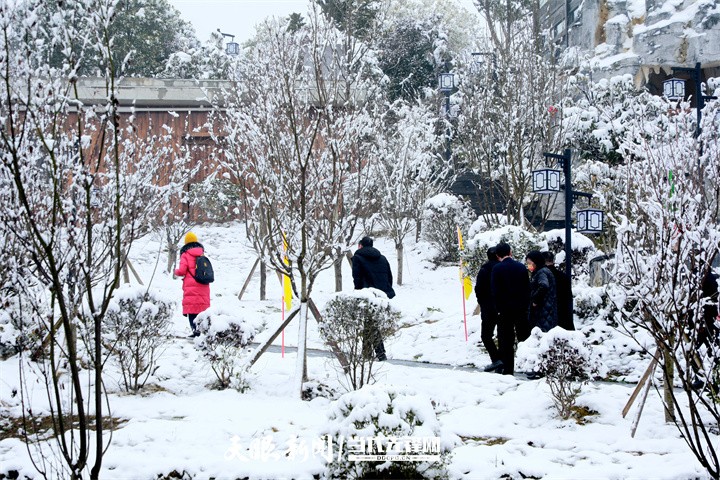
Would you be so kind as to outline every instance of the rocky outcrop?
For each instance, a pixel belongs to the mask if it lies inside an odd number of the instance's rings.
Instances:
[[[642,84],[642,77],[646,78],[649,71],[663,69],[668,73],[671,66],[694,66],[697,61],[708,67],[720,66],[720,0],[602,0],[598,2],[585,2],[601,6],[585,10],[582,23],[588,23],[596,30],[595,44],[589,54],[589,63],[601,77],[628,73],[635,75]]]

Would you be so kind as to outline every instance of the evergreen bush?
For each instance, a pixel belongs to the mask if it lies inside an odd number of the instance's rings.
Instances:
[[[455,262],[459,260],[459,252],[457,232],[458,226],[462,232],[466,232],[474,217],[474,214],[468,203],[455,196],[445,193],[441,193],[427,200],[423,214],[423,223],[422,236],[438,250],[437,260],[445,262]]]
[[[487,252],[488,248],[493,247],[502,242],[508,243],[511,246],[513,258],[523,263],[526,253],[532,250],[540,250],[544,249],[544,242],[538,235],[517,226],[505,226],[496,229],[483,232],[477,234],[471,239],[462,255],[463,264],[467,274],[474,280],[480,268],[487,260]]]

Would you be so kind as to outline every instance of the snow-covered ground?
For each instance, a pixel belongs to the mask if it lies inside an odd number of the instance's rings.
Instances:
[[[480,316],[471,314],[477,305],[473,296],[466,304],[469,339],[465,340],[462,297],[457,265],[436,267],[429,260],[431,248],[425,243],[406,247],[405,281],[392,301],[403,313],[399,334],[385,342],[390,361],[379,364],[377,383],[408,389],[433,401],[444,441],[454,443],[449,470],[452,479],[536,478],[557,479],[674,479],[707,478],[673,425],[665,424],[660,399],[651,391],[634,439],[630,433],[637,406],[623,419],[621,412],[635,385],[628,383],[593,382],[585,387],[577,403],[596,412],[582,424],[558,419],[545,381],[482,372],[489,360],[480,343]],[[178,299],[173,336],[160,361],[160,367],[141,395],[127,395],[109,379],[111,416],[127,420],[115,431],[103,463],[102,479],[150,479],[176,471],[188,478],[310,479],[324,471],[324,461],[318,446],[333,400],[322,398],[301,402],[294,393],[295,352],[266,352],[252,368],[249,391],[213,390],[214,374],[187,337],[190,331],[180,309],[181,281],[161,271],[167,256],[157,239],[149,236],[137,242],[130,259],[146,284]],[[267,300],[260,302],[257,272],[240,302],[236,297],[255,259],[247,246],[242,225],[200,227],[195,230],[214,266],[217,281],[211,285],[213,306],[269,327],[255,338],[260,340],[281,321],[281,286],[269,274]],[[599,347],[615,370],[622,369],[626,379],[637,378],[647,364],[639,355],[611,356],[631,340],[603,325],[579,325],[582,329],[601,333],[607,342]],[[18,438],[0,439],[0,474],[16,469],[25,476],[38,478],[25,445]],[[17,416],[20,410],[17,356],[0,363],[0,411]],[[311,379],[341,391],[342,378],[332,357],[311,355],[307,371]],[[321,309],[335,289],[332,269],[322,273],[312,296]],[[396,261],[391,242],[380,238],[375,245],[387,256],[395,272]],[[324,349],[314,321],[309,324],[309,348]],[[47,407],[44,390],[38,390],[31,400],[36,413]],[[285,329],[285,345],[296,346],[297,321]],[[286,455],[290,445],[299,441],[308,447],[302,455]],[[353,289],[349,265],[343,266],[344,290]],[[442,369],[392,360],[408,360],[446,364]]]

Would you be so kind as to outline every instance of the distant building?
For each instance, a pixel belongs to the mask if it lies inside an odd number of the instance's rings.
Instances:
[[[162,185],[175,167],[177,158],[188,156],[191,164],[200,166],[185,187],[189,193],[193,186],[209,176],[222,170],[220,161],[223,157],[223,151],[210,133],[209,122],[218,123],[211,116],[212,106],[208,98],[232,87],[228,81],[210,80],[156,79],[152,78],[124,77],[117,84],[118,117],[120,125],[125,127],[132,118],[133,127],[140,138],[169,138],[164,141],[169,148],[169,152],[158,159],[165,173],[159,181]],[[86,108],[107,103],[107,87],[104,78],[81,77],[78,82],[78,96]],[[176,211],[185,214],[190,222],[207,221],[204,209],[194,208],[188,201],[176,206]],[[99,148],[101,129],[93,137],[92,144]],[[220,125],[215,124],[215,132],[221,131]]]

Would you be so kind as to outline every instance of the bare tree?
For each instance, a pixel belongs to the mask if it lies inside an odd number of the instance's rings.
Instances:
[[[486,205],[503,207],[506,223],[523,226],[526,221],[527,208],[534,199],[530,182],[530,172],[545,165],[542,152],[558,150],[559,144],[556,133],[555,109],[562,97],[559,72],[550,55],[546,55],[541,48],[542,40],[534,20],[535,2],[501,2],[494,0],[476,0],[476,4],[485,18],[489,39],[468,61],[459,62],[462,80],[457,97],[459,116],[453,144],[461,167],[471,169],[494,188],[479,188],[478,194]],[[489,221],[500,224],[500,213],[491,211]]]
[[[404,239],[416,226],[421,218],[425,201],[443,188],[449,175],[450,166],[435,153],[441,139],[435,134],[434,125],[438,120],[429,107],[419,103],[412,105],[398,100],[386,114],[387,133],[378,138],[377,156],[379,160],[374,166],[372,177],[375,186],[373,190],[378,202],[377,217],[380,227],[387,232],[394,242],[397,254],[397,271],[396,280],[399,286],[403,284]]]
[[[109,0],[63,2],[62,8],[49,16],[50,3],[38,0],[0,6],[0,182],[0,233],[14,239],[19,262],[5,266],[12,269],[28,266],[16,279],[24,317],[39,327],[46,340],[32,362],[23,362],[23,404],[31,456],[41,475],[47,478],[81,478],[89,471],[90,478],[99,478],[103,457],[109,443],[106,418],[109,413],[102,380],[105,355],[102,346],[101,327],[134,238],[147,230],[147,220],[161,209],[168,190],[158,186],[159,159],[168,152],[161,139],[140,138],[132,116],[122,119],[118,110],[116,68],[121,63],[112,56],[109,29],[114,2]],[[55,447],[43,452],[31,426],[36,417],[30,401],[34,384],[28,376],[37,373],[47,391]],[[105,75],[104,103],[87,109],[79,97],[77,69],[81,62],[89,58],[97,60],[97,69]],[[58,46],[63,59],[57,68],[50,66],[44,45]],[[49,19],[45,22],[32,23],[29,18]]]
[[[295,389],[300,393],[305,374],[306,353],[305,348],[308,308],[314,282],[321,271],[331,267],[334,259],[352,237],[365,189],[367,160],[362,154],[363,142],[376,131],[373,99],[376,95],[376,83],[368,80],[376,73],[366,54],[343,46],[344,36],[315,13],[309,18],[308,25],[292,31],[274,22],[267,23],[259,35],[255,47],[238,64],[236,71],[238,95],[225,100],[226,167],[248,187],[244,190],[249,237],[254,247],[265,263],[279,273],[290,276],[294,293],[300,300],[300,329]]]
[[[695,137],[694,113],[679,111],[669,117],[665,112],[672,111],[668,106],[638,126],[638,131],[620,142],[620,150],[627,164],[624,170],[625,199],[615,217],[617,239],[615,276],[617,283],[610,286],[610,296],[618,306],[620,319],[632,336],[650,351],[656,348],[646,343],[649,337],[661,351],[657,359],[662,369],[662,389],[657,389],[665,404],[666,421],[674,422],[691,450],[712,477],[717,479],[720,469],[716,439],[718,423],[720,419],[717,360],[719,356],[717,327],[705,311],[711,301],[703,291],[703,284],[720,249],[720,150],[717,139],[719,127],[712,112],[699,140],[705,143],[705,153],[700,155],[699,142]],[[704,379],[705,388],[699,389],[692,384],[699,379]],[[680,394],[674,387],[677,382],[683,388]]]

